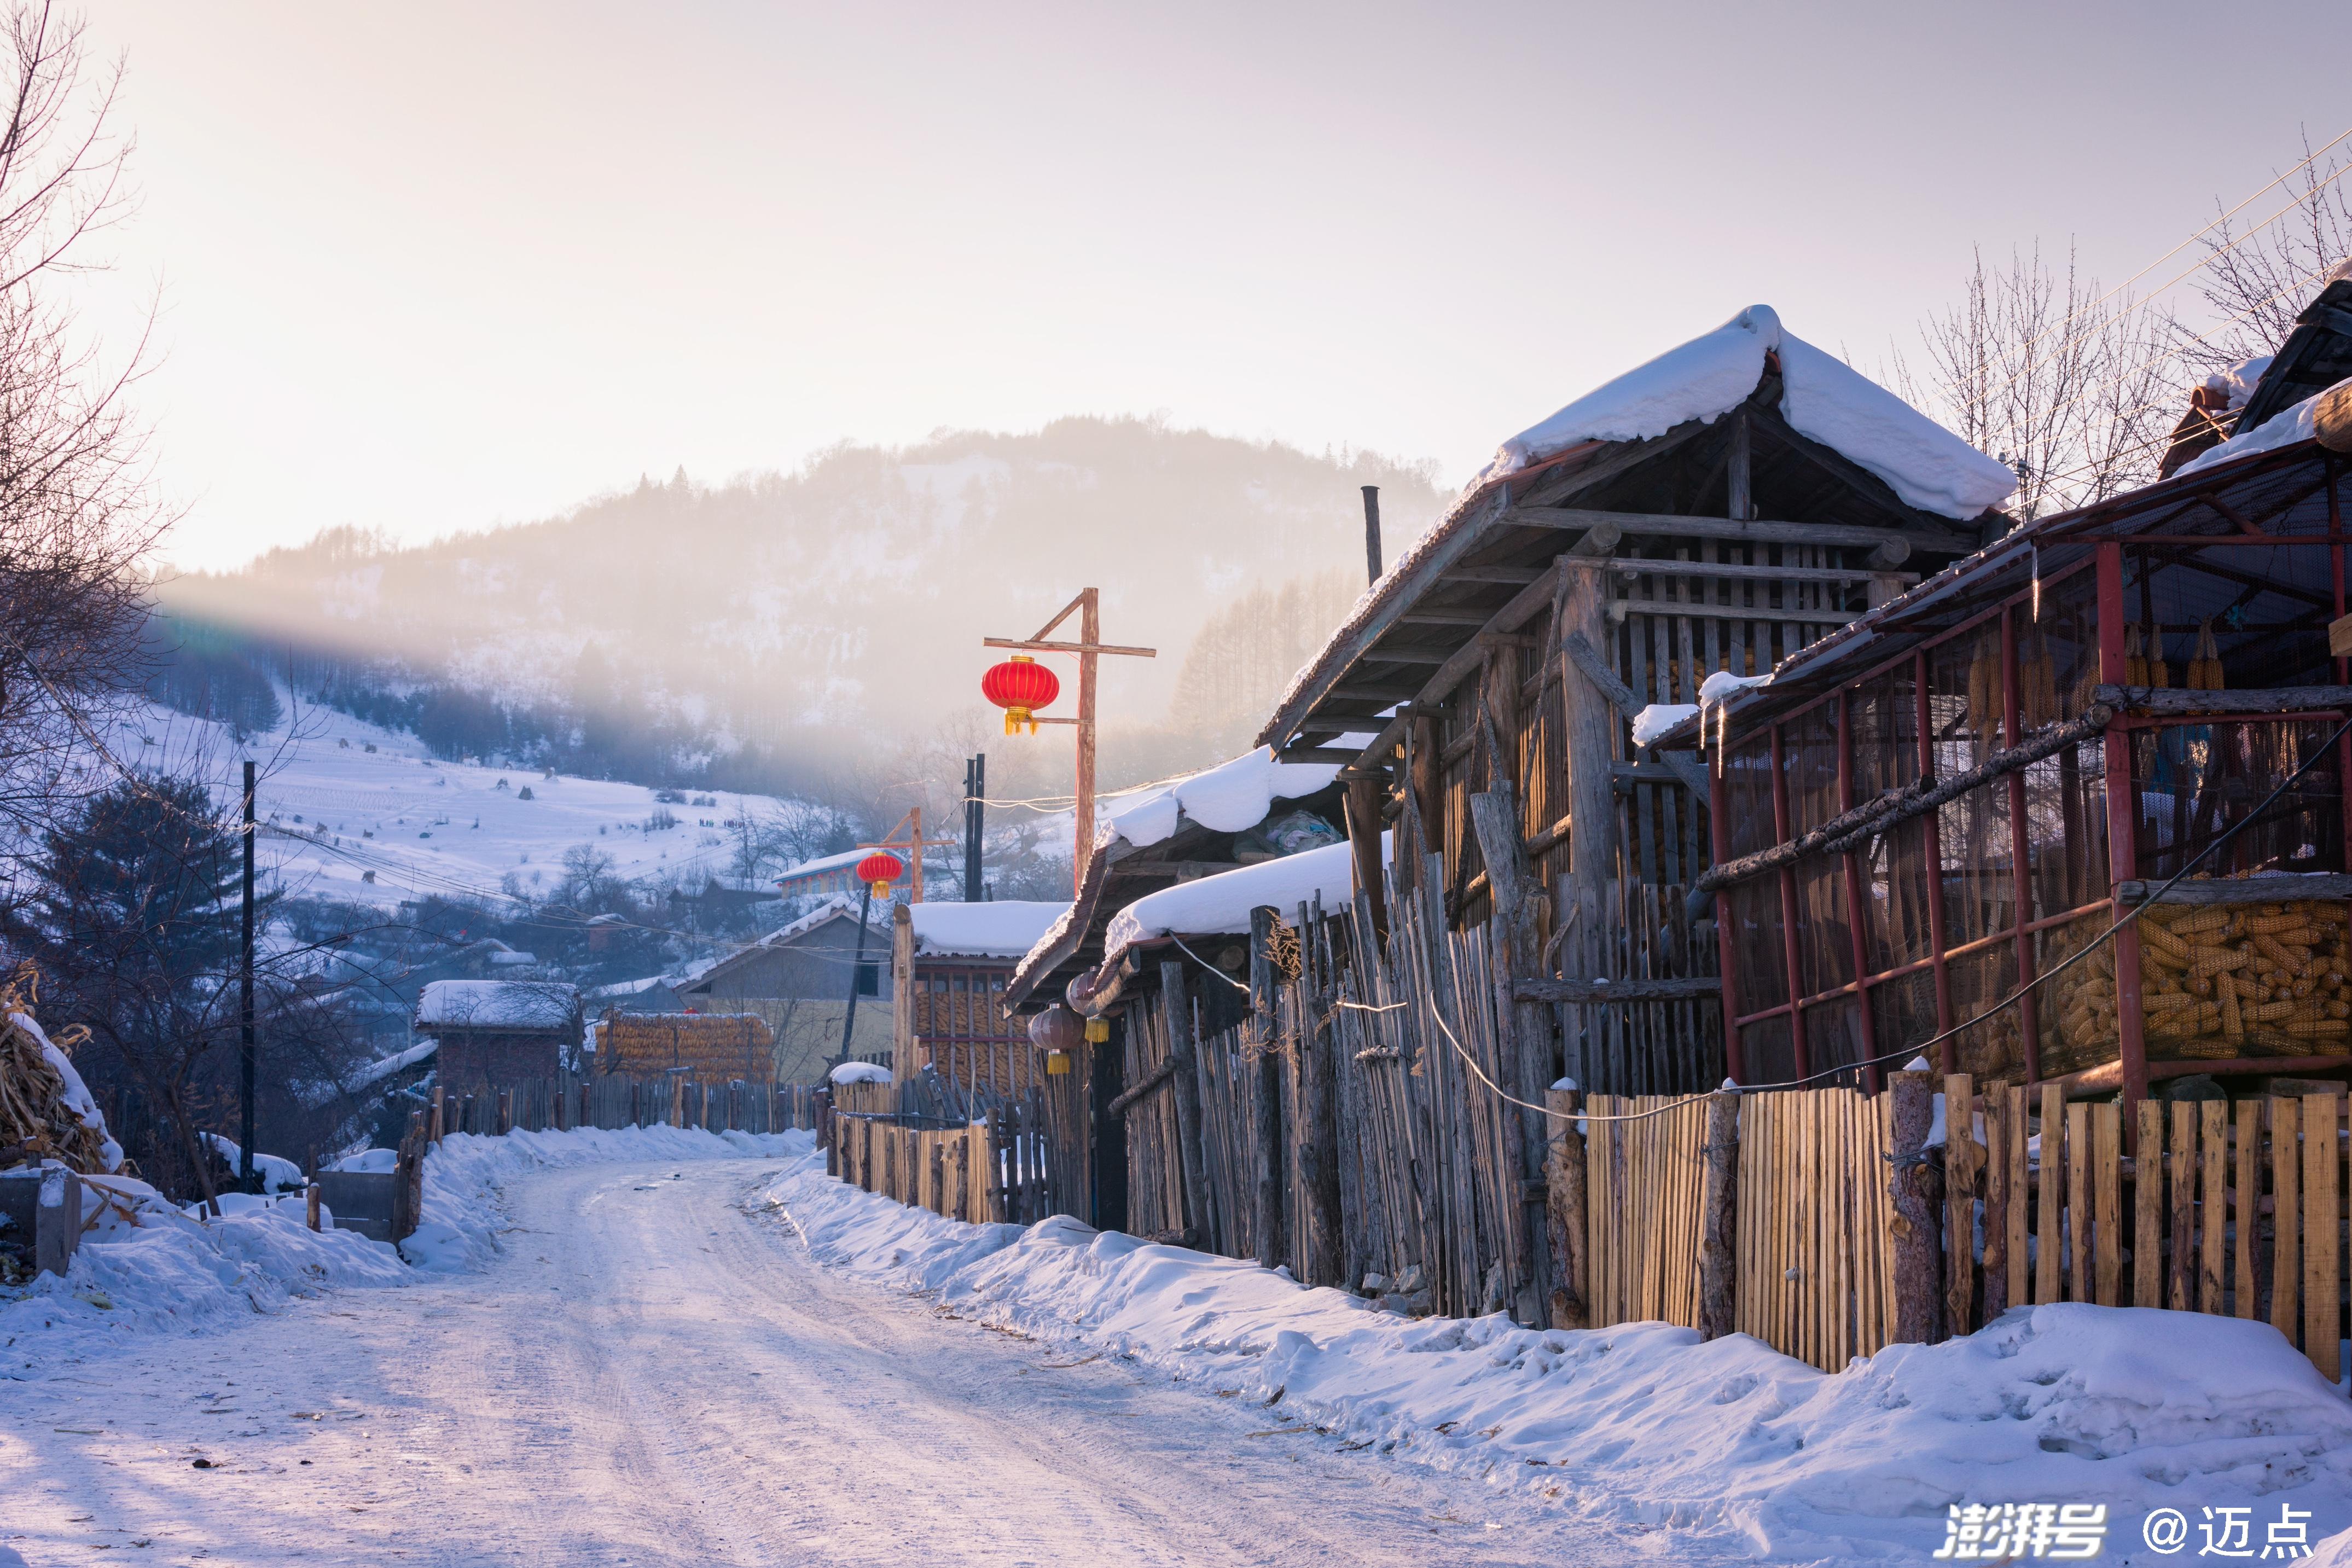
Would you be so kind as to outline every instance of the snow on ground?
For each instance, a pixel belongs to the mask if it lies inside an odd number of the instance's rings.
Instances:
[[[61,1357],[103,1353],[127,1335],[218,1326],[280,1309],[289,1300],[332,1288],[378,1288],[409,1283],[415,1274],[390,1247],[349,1231],[309,1231],[298,1170],[289,1162],[267,1154],[256,1156],[272,1173],[293,1173],[295,1193],[280,1199],[225,1194],[217,1221],[181,1212],[142,1182],[124,1177],[85,1178],[85,1213],[100,1208],[100,1222],[82,1242],[64,1279],[46,1273],[24,1288],[0,1289],[0,1376]],[[453,1134],[427,1155],[421,1227],[402,1247],[415,1268],[445,1273],[478,1265],[498,1250],[496,1197],[503,1184],[530,1170],[600,1162],[728,1159],[806,1149],[807,1134],[761,1136],[657,1127],[554,1133],[513,1132],[500,1139]],[[390,1151],[373,1151],[342,1163],[343,1169],[383,1168]],[[215,1139],[224,1154],[234,1163],[236,1145]]]
[[[425,894],[496,898],[503,878],[512,872],[527,889],[543,892],[563,878],[563,852],[584,843],[614,859],[614,874],[631,879],[675,877],[693,885],[727,870],[731,853],[722,824],[748,810],[759,817],[786,807],[776,797],[688,791],[718,801],[712,805],[657,803],[649,786],[561,775],[547,777],[538,768],[475,765],[435,760],[416,736],[387,731],[331,710],[305,704],[275,732],[255,737],[242,752],[223,727],[152,705],[113,739],[115,752],[131,765],[178,765],[195,759],[224,803],[236,798],[238,758],[250,754],[261,764],[257,811],[268,826],[258,847],[262,859],[291,890],[388,906]],[[650,826],[663,811],[677,819],[676,826]]]
[[[2352,1406],[2268,1325],[2210,1316],[2067,1304],[2017,1310],[1970,1338],[1935,1346],[1899,1345],[1828,1376],[1742,1335],[1704,1343],[1694,1331],[1650,1322],[1581,1333],[1520,1330],[1503,1318],[1407,1321],[1337,1290],[1301,1289],[1284,1274],[1053,1218],[1033,1227],[965,1226],[830,1181],[813,1160],[774,1183],[766,1196],[790,1215],[819,1258],[857,1277],[928,1292],[954,1313],[1076,1352],[1118,1355],[1206,1391],[1268,1405],[1333,1436],[1511,1491],[1550,1498],[1598,1531],[1652,1531],[1666,1561],[1921,1562],[1943,1542],[1950,1506],[2019,1501],[2106,1503],[2112,1526],[2103,1561],[2156,1562],[2138,1534],[2151,1510],[2250,1507],[2258,1521],[2308,1509],[2311,1542],[2352,1527]]]

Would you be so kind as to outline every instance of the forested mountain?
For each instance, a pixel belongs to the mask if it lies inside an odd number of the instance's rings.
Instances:
[[[1391,559],[1432,521],[1443,503],[1431,469],[1362,454],[1317,455],[1136,419],[1068,418],[1030,434],[943,433],[912,449],[836,447],[799,468],[705,487],[679,474],[541,521],[404,548],[352,530],[332,530],[232,573],[187,575],[159,585],[164,638],[202,666],[160,684],[161,698],[220,706],[239,685],[236,658],[298,694],[416,732],[444,754],[500,755],[646,781],[779,789],[807,773],[900,753],[919,736],[982,740],[993,715],[977,698],[984,635],[1028,636],[1085,584],[1100,586],[1107,639],[1157,647],[1159,658],[1105,659],[1106,772],[1113,778],[1212,761],[1251,732],[1268,702],[1362,588],[1361,485],[1380,485]]]

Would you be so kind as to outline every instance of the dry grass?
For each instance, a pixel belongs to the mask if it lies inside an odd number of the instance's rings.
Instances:
[[[0,984],[0,1164],[22,1159],[57,1158],[82,1174],[104,1172],[100,1133],[84,1127],[65,1101],[65,1081],[41,1047],[40,1035],[25,1025],[37,1003],[38,973],[27,963]],[[77,1026],[50,1038],[60,1052],[67,1052],[87,1034]]]

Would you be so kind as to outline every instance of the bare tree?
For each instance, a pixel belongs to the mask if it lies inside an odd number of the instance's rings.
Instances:
[[[110,367],[77,333],[70,313],[44,294],[52,274],[89,268],[85,241],[124,212],[123,174],[129,146],[108,130],[121,71],[86,69],[82,25],[56,17],[47,5],[17,5],[5,16],[5,126],[0,128],[0,817],[21,845],[53,819],[55,806],[109,781],[112,770],[92,768],[89,750],[142,669],[142,636],[149,605],[139,566],[166,522],[147,486],[142,439],[125,395],[144,366],[145,340]]]
[[[2329,273],[2352,258],[2352,158],[2315,155],[2305,132],[2304,163],[2284,178],[2291,198],[2283,205],[2263,202],[2267,214],[2242,223],[2226,211],[2200,239],[2207,254],[2196,286],[2216,321],[2200,332],[2181,331],[2179,357],[2200,370],[2209,371],[2273,353]]]
[[[2095,280],[2081,277],[2070,250],[2062,274],[2044,262],[2038,247],[1996,270],[1978,253],[1959,302],[1921,324],[1925,364],[1917,371],[1897,352],[1890,378],[1903,396],[2019,473],[2019,489],[2011,510],[2024,520],[2099,500],[2153,478],[2181,400],[2167,344],[2174,331],[2169,320],[2126,294],[2105,297]]]

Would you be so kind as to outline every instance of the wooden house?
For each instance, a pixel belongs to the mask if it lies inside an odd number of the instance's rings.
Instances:
[[[1692,704],[1711,675],[1755,679],[2009,527],[1995,506],[2014,489],[2011,472],[1822,351],[1790,334],[1760,306],[1587,395],[1508,443],[1444,518],[1386,572],[1286,693],[1259,738],[1285,760],[1339,764],[1360,875],[1385,924],[1377,845],[1392,829],[1397,891],[1431,894],[1456,929],[1502,917],[1499,957],[1517,997],[1516,1094],[1536,1101],[1562,1069],[1587,1088],[1617,1092],[1681,1091],[1712,1086],[1723,1074],[1713,934],[1685,916],[1685,891],[1713,859],[1706,779],[1687,758],[1655,759],[1635,742],[1632,720],[1650,705]]]
[[[435,1056],[438,1083],[457,1093],[477,1088],[551,1078],[575,1062],[583,1034],[583,1008],[578,989],[569,984],[536,981],[441,980],[429,983],[423,989],[412,1021],[415,1034],[439,1041]]]
[[[1743,1083],[1773,1083],[1844,1067],[1874,1084],[1878,1065],[1922,1048],[1946,1071],[2137,1100],[2179,1075],[2352,1077],[2352,865],[2346,864],[2352,716],[2347,556],[2352,379],[2291,405],[2264,384],[2237,416],[2235,435],[2155,485],[2033,524],[1862,618],[1664,739],[1694,765],[1702,730],[1717,866],[1698,882],[1716,908],[1730,1075]],[[2336,337],[2277,357],[2274,375],[2325,362],[2352,377],[2352,313]]]
[[[1009,1096],[1035,1086],[1040,1069],[1022,1021],[1006,997],[1015,966],[1071,908],[1063,901],[990,900],[979,902],[900,904],[893,906],[893,1068],[902,1079],[929,1072],[960,1090],[959,1104],[977,1090]]]
[[[855,899],[863,886],[855,869],[872,851],[855,848],[836,854],[813,858],[792,867],[773,879],[774,897],[787,900],[812,897],[836,896]],[[910,869],[893,884],[894,891],[911,885]]]
[[[891,973],[891,937],[887,906],[869,912],[861,951],[858,900],[840,895],[753,942],[685,973],[672,987],[688,1008],[702,1013],[751,1014],[765,1020],[775,1039],[779,1083],[815,1083],[839,1053],[852,985],[859,997],[850,1055],[876,1059],[888,1053],[893,1042],[895,986]]]

